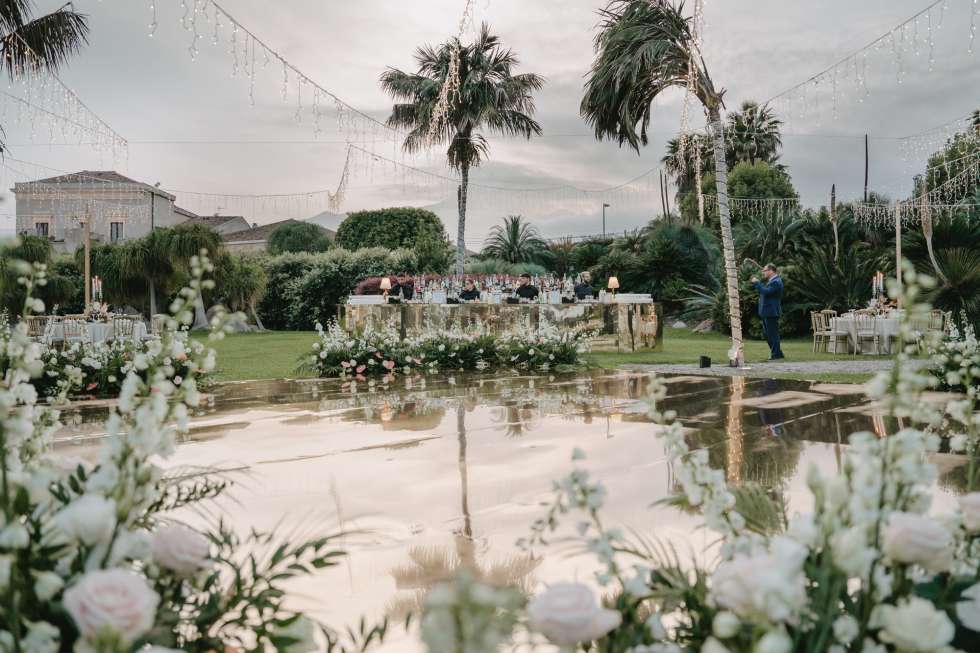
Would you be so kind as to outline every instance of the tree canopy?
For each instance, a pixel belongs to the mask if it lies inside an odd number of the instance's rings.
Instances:
[[[424,209],[409,207],[393,207],[382,209],[352,212],[340,225],[337,232],[336,241],[338,245],[346,249],[353,250],[370,247],[384,247],[390,249],[397,249],[403,247],[414,248],[422,238],[444,240],[446,236],[444,227],[437,214]]]
[[[268,253],[275,255],[290,252],[319,252],[326,251],[331,245],[331,240],[325,231],[313,223],[294,221],[283,224],[270,233],[268,240]]]

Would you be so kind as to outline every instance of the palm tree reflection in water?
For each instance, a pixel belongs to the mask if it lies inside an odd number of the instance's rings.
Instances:
[[[410,561],[391,570],[398,593],[388,606],[387,614],[394,619],[401,619],[411,614],[419,614],[429,592],[436,586],[453,578],[458,572],[465,570],[481,582],[498,587],[512,587],[529,596],[533,582],[532,574],[540,561],[532,556],[524,554],[512,555],[488,562],[478,560],[479,554],[486,553],[486,542],[479,542],[474,536],[472,520],[469,504],[469,481],[467,459],[467,442],[465,421],[466,401],[460,401],[456,406],[458,450],[458,466],[460,482],[460,506],[462,514],[462,526],[453,532],[454,549],[443,545],[412,545],[407,552]]]

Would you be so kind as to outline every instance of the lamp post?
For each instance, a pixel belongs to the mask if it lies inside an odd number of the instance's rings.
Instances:
[[[612,206],[607,203],[602,203],[602,233],[604,238],[606,235],[606,209]]]

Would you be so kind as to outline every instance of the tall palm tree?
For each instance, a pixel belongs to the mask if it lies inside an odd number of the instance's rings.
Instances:
[[[74,11],[70,1],[54,12],[33,18],[34,7],[32,0],[1,0],[0,5],[0,68],[5,69],[11,81],[24,74],[44,70],[55,71],[86,44],[89,30],[86,15]],[[0,151],[6,150],[5,146],[0,140]]]
[[[490,235],[482,251],[483,255],[495,257],[512,263],[536,262],[540,259],[547,248],[547,243],[541,238],[538,229],[520,216],[507,216],[503,220],[503,224],[494,226],[490,231]]]
[[[725,136],[721,118],[724,90],[715,88],[693,36],[692,21],[682,14],[683,4],[672,5],[666,0],[613,0],[600,13],[602,19],[600,31],[596,38],[597,56],[591,68],[581,106],[581,114],[593,127],[597,138],[616,138],[620,145],[627,144],[638,152],[640,145],[646,145],[653,100],[670,87],[690,87],[707,112],[713,142],[717,195],[723,246],[732,336],[731,361],[739,366],[744,363],[737,271],[728,200]]]
[[[674,178],[677,188],[678,201],[681,196],[696,191],[696,148],[700,148],[701,175],[704,176],[710,172],[712,164],[712,150],[713,146],[710,140],[701,134],[693,134],[688,136],[682,148],[682,136],[669,140],[666,147],[666,152],[661,161],[668,175]]]
[[[156,292],[159,287],[165,290],[173,279],[176,272],[171,251],[171,231],[166,229],[156,229],[143,237],[125,244],[119,249],[120,265],[127,276],[143,278],[148,286],[150,320],[157,312]]]
[[[410,74],[390,67],[380,78],[382,88],[397,101],[388,120],[390,126],[410,130],[402,146],[406,152],[417,152],[427,147],[430,133],[440,142],[448,144],[446,155],[449,166],[461,175],[457,194],[458,218],[456,273],[463,274],[465,258],[465,221],[470,168],[477,166],[489,152],[488,142],[480,130],[506,135],[519,135],[529,139],[541,133],[541,126],[532,118],[535,108],[532,93],[542,87],[544,79],[533,73],[515,74],[513,70],[519,62],[512,50],[503,48],[498,37],[490,33],[488,25],[483,24],[474,43],[464,46],[456,37],[435,49],[428,45],[418,48],[415,55],[419,71]],[[434,110],[457,52],[459,89],[450,94],[449,105],[441,124],[430,130]]]
[[[742,104],[740,110],[729,115],[727,137],[730,164],[741,162],[755,163],[761,161],[773,165],[778,160],[782,142],[780,129],[782,124],[768,105],[759,105],[755,102],[747,101]]]
[[[571,272],[573,267],[572,254],[575,248],[575,242],[570,238],[566,237],[549,244],[547,253],[548,259],[548,266],[558,277],[563,277]]]

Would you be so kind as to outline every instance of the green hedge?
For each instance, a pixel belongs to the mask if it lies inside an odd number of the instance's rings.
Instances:
[[[402,249],[391,250],[378,247],[353,251],[337,248],[319,254],[289,253],[265,259],[264,264],[268,279],[264,296],[258,305],[258,312],[266,328],[281,330],[312,330],[317,322],[328,322],[336,316],[337,305],[349,295],[359,281],[366,277],[401,271],[417,272],[416,256],[410,250]]]
[[[441,220],[433,212],[423,209],[408,207],[395,207],[376,210],[352,212],[339,226],[336,237],[336,244],[341,247],[353,250],[362,248],[379,247],[394,249],[405,247],[413,248],[421,237],[434,237],[438,240],[445,240],[446,234]]]

